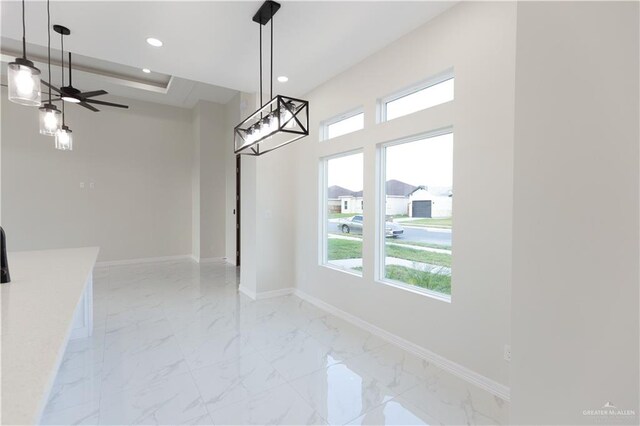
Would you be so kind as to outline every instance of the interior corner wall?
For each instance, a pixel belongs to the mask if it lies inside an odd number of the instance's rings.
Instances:
[[[200,258],[201,237],[200,214],[200,162],[201,164],[200,155],[201,138],[200,133],[200,114],[197,104],[192,111],[192,139],[191,143],[193,144],[191,162],[191,255],[197,262]]]
[[[294,279],[295,266],[293,204],[295,187],[294,178],[295,159],[293,157],[293,145],[288,145],[257,158],[257,203],[256,226],[258,231],[257,236],[257,251],[259,255],[257,265],[257,294],[292,288],[296,285]]]
[[[53,137],[38,135],[38,110],[8,102],[6,88],[1,89],[2,186],[2,225],[7,231],[9,251],[101,246],[99,261],[111,261],[186,255],[191,254],[191,189],[192,129],[190,112],[185,109],[125,99],[118,100],[131,106],[129,110],[102,108],[98,114],[73,105],[66,108],[66,119],[74,133],[74,150],[69,152],[55,151]]]
[[[196,245],[192,254],[197,260],[226,257],[226,214],[227,180],[225,168],[226,164],[226,144],[230,143],[226,130],[226,113],[224,105],[200,100],[194,109],[193,124],[195,128],[194,138],[195,142],[193,172],[197,175],[193,178],[198,187],[194,196],[194,200],[197,204],[194,209],[194,220],[200,219],[193,227],[194,234],[193,238]]]
[[[639,4],[635,2],[605,2],[522,2],[518,5],[515,128],[512,318],[511,422],[517,424],[638,424],[639,404],[639,231],[639,154],[639,71]],[[592,414],[597,410],[608,412],[607,402],[620,410],[635,411],[635,415]]]

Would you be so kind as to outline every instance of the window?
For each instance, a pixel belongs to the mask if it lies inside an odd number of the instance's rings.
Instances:
[[[380,220],[379,276],[383,281],[433,295],[446,300],[450,299],[451,289],[453,170],[453,135],[450,130],[446,133],[440,133],[406,141],[387,144],[381,147]]]
[[[357,204],[348,201],[362,197],[363,181],[363,154],[359,152],[323,159],[322,164],[324,196],[321,221],[322,233],[322,253],[321,264],[341,269],[358,275],[362,275],[362,238],[364,221],[361,212],[348,211],[348,207],[356,208]]]
[[[363,129],[364,125],[364,114],[361,110],[357,110],[339,116],[324,122],[322,126],[322,139],[325,140],[330,139]]]
[[[438,105],[450,101],[454,100],[454,80],[450,72],[445,75],[432,80],[428,83],[399,93],[387,98],[382,101],[382,121],[387,121]]]

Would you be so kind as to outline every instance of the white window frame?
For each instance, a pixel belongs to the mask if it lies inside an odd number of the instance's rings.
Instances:
[[[453,125],[423,133],[413,136],[381,143],[377,145],[376,198],[377,204],[375,218],[375,260],[374,281],[379,284],[393,287],[449,303],[452,301],[452,295],[448,295],[390,279],[385,277],[385,252],[386,234],[385,230],[386,218],[386,148],[389,147],[454,133]],[[453,273],[452,275],[452,294],[453,292]]]
[[[321,122],[320,127],[320,134],[319,141],[327,141],[333,139],[339,138],[348,134],[354,133],[364,129],[364,106],[359,107],[337,115],[325,120]],[[329,139],[329,126],[335,124],[339,122],[355,116],[363,113],[363,128],[338,136]]]
[[[448,69],[430,77],[427,79],[420,82],[404,88],[389,95],[378,99],[377,104],[377,115],[378,123],[387,122],[387,111],[386,104],[412,94],[436,85],[455,77],[453,68]],[[442,104],[439,104],[432,107],[422,109],[406,115],[405,116],[411,115]]]
[[[329,160],[348,156],[356,154],[363,154],[363,163],[364,161],[364,150],[360,147],[359,149],[342,152],[320,158],[319,165],[319,177],[318,181],[319,187],[319,195],[320,199],[318,215],[320,219],[319,230],[319,236],[318,240],[319,244],[318,251],[319,257],[318,262],[319,266],[325,267],[331,269],[352,275],[359,278],[364,277],[364,243],[363,246],[363,271],[358,273],[346,268],[342,268],[336,265],[329,263],[328,258],[328,229],[327,225],[329,220],[328,215],[328,164]],[[363,220],[363,229],[362,234],[364,238],[365,224]]]

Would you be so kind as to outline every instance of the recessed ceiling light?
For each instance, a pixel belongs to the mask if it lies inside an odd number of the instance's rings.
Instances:
[[[150,37],[146,39],[147,43],[155,47],[159,47],[163,46],[163,42],[158,39],[151,37]]]
[[[143,68],[142,71],[145,73],[150,73],[151,71],[151,70],[147,68]]]
[[[277,80],[282,83],[284,83],[288,81],[289,80],[287,76],[281,76],[277,77]]]

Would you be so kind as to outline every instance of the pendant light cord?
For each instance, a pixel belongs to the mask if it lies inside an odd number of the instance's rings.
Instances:
[[[22,0],[22,19],[23,35],[22,39],[23,49],[23,58],[26,59],[26,33],[25,12],[25,0]]]
[[[61,31],[61,69],[62,83],[61,88],[64,87],[64,39],[64,35]],[[62,124],[64,127],[65,123],[65,103],[63,99],[62,104]]]
[[[51,86],[52,82],[51,75],[51,36],[50,31],[51,27],[50,22],[50,0],[47,0],[47,8],[48,42],[48,76],[49,100],[49,104],[53,103],[52,102],[52,93]]]
[[[273,3],[270,3],[271,14],[270,35],[270,99],[273,99],[273,23],[274,19],[273,12]]]
[[[260,90],[260,107],[264,106],[263,105],[263,86],[262,61],[263,63],[262,54],[262,24],[258,23],[259,25],[260,30],[259,41],[259,59],[260,65],[259,63],[260,84],[259,86]]]

